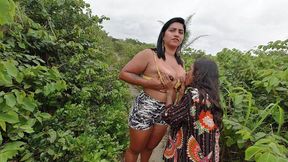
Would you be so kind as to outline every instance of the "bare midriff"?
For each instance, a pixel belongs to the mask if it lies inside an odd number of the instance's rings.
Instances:
[[[148,95],[154,99],[161,102],[165,102],[166,100],[166,93],[164,92],[158,91],[160,90],[150,89],[144,88],[143,91]]]

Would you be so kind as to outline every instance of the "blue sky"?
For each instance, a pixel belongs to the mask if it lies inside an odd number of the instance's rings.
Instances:
[[[91,5],[92,13],[99,16],[104,15],[111,19],[103,23],[104,29],[110,36],[121,39],[130,38],[136,39],[142,42],[151,43],[156,43],[158,35],[162,26],[157,20],[166,21],[173,17],[181,17],[185,18],[194,13],[195,13],[189,26],[193,37],[204,34],[208,34],[209,36],[201,38],[190,47],[203,50],[206,52],[214,54],[224,48],[236,48],[244,51],[254,48],[258,45],[262,44],[266,44],[271,41],[288,39],[288,0],[199,0],[117,0],[84,0]]]

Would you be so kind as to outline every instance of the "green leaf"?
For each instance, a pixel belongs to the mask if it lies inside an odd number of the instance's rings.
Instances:
[[[245,160],[252,160],[252,159],[255,155],[263,150],[264,149],[258,146],[252,146],[248,148],[245,150]]]
[[[277,160],[274,162],[287,162],[288,160],[288,158],[278,157],[277,156]]]
[[[56,140],[57,136],[56,130],[55,132],[53,129],[50,129],[48,132],[48,134],[51,136],[48,138],[48,142],[49,140],[51,144],[52,143]]]
[[[242,104],[243,98],[243,96],[241,95],[236,94],[234,98],[234,102],[235,106],[238,106],[241,102]]]
[[[50,119],[51,117],[52,116],[48,113],[41,113],[40,116],[44,119]]]
[[[288,91],[288,89],[283,87],[277,87],[276,90],[279,91],[284,91],[284,92]]]
[[[18,74],[15,79],[18,83],[21,83],[23,81],[24,75],[22,73],[18,73]]]
[[[55,85],[56,90],[60,91],[61,90],[66,89],[67,86],[65,81],[61,80],[59,81],[57,81]]]
[[[6,125],[5,121],[0,120],[0,126],[4,132],[5,130],[6,132]]]
[[[271,79],[269,81],[270,85],[274,86],[272,87],[277,87],[279,85],[280,81],[279,79],[275,77],[271,77]]]
[[[269,143],[269,145],[268,146],[272,149],[273,153],[280,155],[281,155],[281,153],[279,149],[275,143]]]
[[[36,112],[38,113],[34,113],[34,117],[42,124],[42,118],[39,116],[40,112]]]
[[[263,153],[259,158],[258,158],[256,162],[276,162],[276,157],[272,154],[268,152]]]
[[[24,84],[24,89],[28,89],[32,86],[31,85],[27,84]]]
[[[0,87],[2,85],[8,87],[12,85],[12,80],[11,76],[10,76],[6,73],[0,71]]]
[[[13,22],[14,17],[15,13],[15,5],[13,1],[11,0],[0,0],[0,25],[12,23],[10,22]]]
[[[47,151],[48,154],[51,155],[55,155],[55,151],[49,148]]]
[[[32,157],[33,154],[31,152],[27,152],[21,159],[20,161],[25,161],[29,159],[31,157]]]
[[[9,159],[13,158],[16,154],[17,156],[18,150],[19,150],[23,149],[20,147],[26,143],[18,141],[16,142],[10,142],[5,144],[3,149],[1,150],[0,151],[0,161],[3,162],[1,161],[5,162]]]
[[[26,97],[26,93],[23,91],[14,90],[13,92],[15,93],[17,102],[19,104],[23,104],[24,98]]]
[[[5,144],[3,149],[1,150],[0,151],[2,153],[6,151],[19,150],[22,148],[20,147],[26,143],[19,141],[15,141],[17,142],[10,142]]]
[[[11,107],[14,107],[16,104],[16,99],[13,93],[8,93],[4,95],[5,101],[6,99],[6,104]]]
[[[2,145],[3,140],[1,130],[0,133],[0,145]]]
[[[35,111],[34,110],[37,105],[33,97],[29,96],[30,97],[25,97],[23,100],[23,104],[22,108],[27,110],[31,112]]]
[[[254,136],[256,141],[260,139],[261,138],[262,138],[267,135],[266,133],[262,132],[257,132]]]
[[[21,138],[25,137],[24,136],[24,133],[21,131],[20,133],[18,130],[17,135]]]
[[[272,112],[272,115],[274,119],[278,124],[282,125],[284,122],[284,111],[283,110],[279,105],[278,110],[277,112],[276,110]]]
[[[18,115],[17,113],[13,111],[11,111],[4,113],[0,113],[0,120],[3,121],[7,122],[12,124],[15,123],[19,122]]]
[[[8,61],[3,63],[7,71],[7,72],[9,75],[14,77],[14,79],[17,75],[18,73],[18,70],[15,65],[16,64],[15,61],[10,60]]]
[[[32,127],[33,125],[32,126],[28,125],[23,125],[18,128],[24,129],[23,130],[24,132],[29,133],[33,133],[34,131]]]
[[[23,49],[25,49],[26,46],[25,45],[23,42],[18,42],[18,46]]]
[[[42,89],[36,89],[34,93],[37,94],[42,93]]]
[[[44,87],[44,95],[47,96],[51,93],[55,91],[55,88],[54,83],[49,83],[51,84],[46,84]]]
[[[12,159],[16,154],[17,156],[17,152],[19,151],[15,150],[11,150],[11,151],[0,152],[0,162],[6,162],[9,160],[7,159]]]

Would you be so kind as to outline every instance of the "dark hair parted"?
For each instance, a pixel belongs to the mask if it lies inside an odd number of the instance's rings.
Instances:
[[[217,64],[213,61],[208,59],[198,59],[194,62],[193,67],[193,75],[192,73],[193,78],[192,82],[190,86],[194,88],[197,88],[199,92],[199,97],[200,103],[201,103],[207,99],[207,93],[210,103],[214,105],[212,109],[212,113],[214,117],[214,120],[217,126],[220,128],[222,127],[222,121],[223,111],[220,104],[219,85],[219,75],[218,68]]]
[[[186,33],[186,29],[185,20],[183,18],[179,17],[175,17],[166,22],[163,26],[161,30],[158,38],[157,45],[156,49],[158,58],[162,58],[163,60],[167,59],[165,57],[165,48],[163,46],[163,38],[166,31],[172,23],[173,23],[177,22],[182,24],[184,29],[184,34]],[[182,46],[182,42],[180,46],[178,46],[178,47],[174,56],[175,56],[177,63],[183,66],[183,61],[181,60],[179,52],[180,52]]]

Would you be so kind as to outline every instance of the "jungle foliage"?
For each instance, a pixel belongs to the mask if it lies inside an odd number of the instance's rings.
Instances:
[[[120,40],[108,36],[101,23],[110,19],[108,17],[92,15],[89,5],[82,0],[0,0],[0,161],[6,162],[10,160],[19,161],[120,161],[121,156],[128,143],[127,115],[130,107],[131,99],[127,85],[118,80],[119,69],[140,50],[154,46],[132,39]],[[183,51],[183,57],[187,69],[195,59],[202,57],[208,57],[217,61],[221,74],[221,92],[224,114],[222,136],[222,161],[284,161],[288,161],[288,116],[288,89],[288,39],[269,43],[245,52],[234,49],[223,49],[214,56],[208,55],[203,51],[188,48]]]

